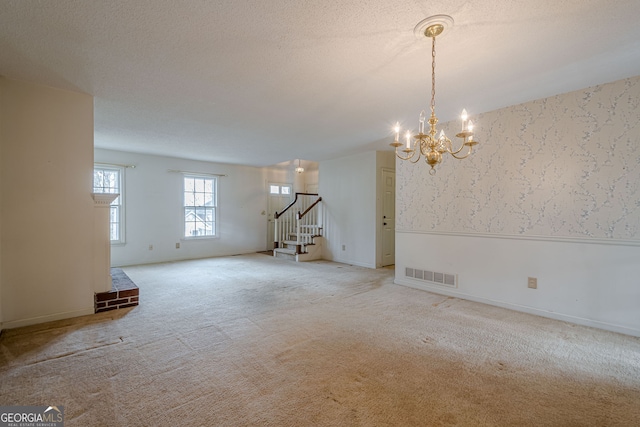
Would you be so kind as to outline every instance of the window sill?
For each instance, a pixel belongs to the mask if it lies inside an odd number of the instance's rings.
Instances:
[[[213,236],[185,236],[181,237],[180,241],[185,241],[202,240],[219,239],[219,236],[215,235]]]

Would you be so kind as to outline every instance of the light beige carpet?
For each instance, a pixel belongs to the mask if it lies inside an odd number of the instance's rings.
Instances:
[[[140,289],[140,307],[6,331],[0,337],[0,405],[65,405],[66,426],[476,426],[640,426],[640,339],[569,324],[394,285],[392,269],[373,270],[327,262],[292,263],[259,254],[124,268]]]

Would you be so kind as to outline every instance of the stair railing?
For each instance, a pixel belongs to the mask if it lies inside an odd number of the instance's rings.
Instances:
[[[296,234],[296,253],[302,253],[302,246],[312,243],[314,236],[318,236],[322,227],[320,222],[322,217],[319,210],[322,199],[317,193],[296,193],[293,201],[280,212],[275,212],[274,215],[275,230],[274,235],[274,248],[280,247],[285,240],[290,240],[292,234]]]

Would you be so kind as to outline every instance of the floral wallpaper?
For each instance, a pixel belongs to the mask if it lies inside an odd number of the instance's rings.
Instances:
[[[397,160],[397,231],[431,231],[553,237],[640,240],[640,80],[640,76],[481,114],[474,117],[476,138],[481,143],[474,148],[474,153],[465,160],[457,160],[446,154],[434,177],[429,175],[429,166],[422,160],[416,164]],[[458,124],[451,122],[442,126],[450,137],[456,133]]]

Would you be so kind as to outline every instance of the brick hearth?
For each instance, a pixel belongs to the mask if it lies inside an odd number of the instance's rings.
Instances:
[[[139,289],[131,279],[119,268],[112,268],[111,272],[113,287],[111,291],[98,293],[95,294],[95,313],[135,306],[139,305]]]

